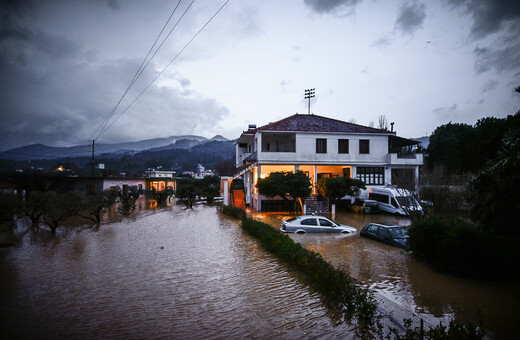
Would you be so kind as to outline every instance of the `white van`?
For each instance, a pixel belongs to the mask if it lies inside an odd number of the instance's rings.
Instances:
[[[377,201],[379,205],[379,209],[389,213],[403,215],[407,216],[411,213],[417,212],[421,214],[423,213],[422,208],[419,203],[408,190],[389,186],[384,186],[382,187],[369,187],[367,191],[368,193],[367,199]]]

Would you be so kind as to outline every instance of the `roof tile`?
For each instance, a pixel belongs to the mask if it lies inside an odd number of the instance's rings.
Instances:
[[[316,115],[310,114],[296,114],[280,120],[260,127],[256,129],[250,129],[244,133],[254,133],[258,130],[267,131],[295,131],[318,132],[332,132],[355,133],[383,133],[390,134],[391,132],[386,130],[374,128],[346,122]]]

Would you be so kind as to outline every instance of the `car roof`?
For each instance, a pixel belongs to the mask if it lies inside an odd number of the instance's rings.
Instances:
[[[394,223],[386,222],[372,222],[367,225],[375,225],[387,228],[396,227],[401,227],[403,226]]]

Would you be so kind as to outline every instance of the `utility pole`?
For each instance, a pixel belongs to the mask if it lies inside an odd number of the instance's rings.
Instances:
[[[315,88],[311,88],[313,89],[306,89],[305,92],[305,99],[308,99],[308,114],[310,114],[310,99],[314,97],[315,97]]]
[[[92,149],[91,166],[91,176],[94,177],[94,175],[95,162],[94,155],[95,141],[93,138],[92,143]]]

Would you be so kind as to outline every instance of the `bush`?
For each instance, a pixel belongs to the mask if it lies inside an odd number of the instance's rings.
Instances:
[[[460,215],[464,202],[465,190],[461,188],[454,188],[449,186],[439,185],[433,186],[424,186],[420,191],[420,196],[421,200],[429,201],[433,203],[433,208],[432,212],[437,215],[452,216]]]
[[[501,237],[488,232],[481,227],[459,218],[442,219],[435,216],[430,218],[414,222],[409,230],[409,245],[416,255],[442,270],[456,275],[468,277],[499,278],[520,275],[520,265],[511,259],[519,257],[520,242],[516,239]]]
[[[220,209],[219,209],[222,213],[237,219],[241,219],[241,220],[246,218],[246,213],[243,209],[232,206],[222,205]]]
[[[259,239],[263,247],[303,274],[308,284],[323,296],[326,304],[349,320],[353,318],[362,326],[369,327],[374,326],[378,320],[377,306],[371,293],[366,289],[359,287],[356,283],[347,273],[334,267],[322,258],[320,254],[308,250],[299,244],[294,242],[290,237],[281,233],[269,225],[252,219],[244,219],[241,226],[246,232]]]

